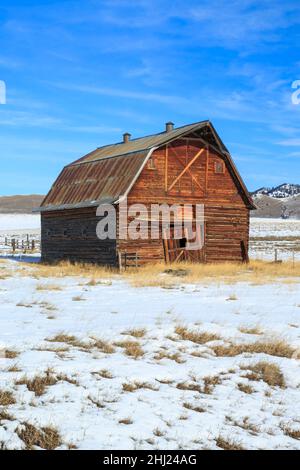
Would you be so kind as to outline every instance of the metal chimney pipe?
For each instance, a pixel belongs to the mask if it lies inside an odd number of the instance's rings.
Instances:
[[[130,141],[131,135],[130,133],[124,133],[123,136],[123,143],[128,143]]]
[[[165,130],[167,133],[172,131],[174,128],[174,123],[172,122],[167,122],[165,126],[166,126],[166,130]]]

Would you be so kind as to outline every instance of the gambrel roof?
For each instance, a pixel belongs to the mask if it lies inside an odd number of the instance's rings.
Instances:
[[[44,200],[39,210],[44,211],[94,206],[104,203],[117,203],[120,197],[128,194],[154,150],[184,136],[191,136],[195,135],[203,139],[204,143],[208,143],[227,163],[246,203],[249,208],[254,208],[251,198],[237,170],[227,149],[221,140],[210,121],[203,121],[156,134],[98,148],[92,152],[68,165],[63,169]]]

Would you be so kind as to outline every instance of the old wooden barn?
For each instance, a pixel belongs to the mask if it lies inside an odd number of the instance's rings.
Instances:
[[[177,128],[170,121],[163,132],[157,134],[131,140],[130,134],[124,134],[123,142],[99,148],[65,167],[54,183],[39,209],[41,213],[42,242],[42,260],[51,262],[65,259],[116,266],[126,258],[127,262],[134,260],[138,264],[163,260],[167,262],[185,260],[204,262],[235,261],[248,261],[249,211],[255,207],[226,147],[209,121],[203,121]],[[100,203],[114,203],[118,209],[120,197],[127,197],[129,205],[133,203],[144,203],[147,207],[153,204],[204,204],[205,209],[204,238],[204,246],[196,253],[188,250],[183,240],[165,239],[162,229],[158,239],[139,240],[121,239],[117,236],[115,240],[99,240],[96,234],[96,226],[99,220],[95,212]]]

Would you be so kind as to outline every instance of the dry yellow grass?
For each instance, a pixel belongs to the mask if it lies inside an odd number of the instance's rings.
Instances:
[[[255,391],[254,390],[250,385],[241,383],[238,383],[237,386],[240,391],[247,394],[251,394]]]
[[[216,445],[220,448],[224,450],[235,451],[244,450],[240,443],[236,442],[231,439],[228,439],[221,436],[219,436],[216,440]]]
[[[241,326],[239,329],[240,332],[246,334],[255,335],[259,335],[263,334],[263,331],[257,326],[253,327]]]
[[[9,391],[0,390],[0,405],[3,406],[7,406],[12,405],[16,403],[13,393]]]
[[[27,263],[27,267],[31,270],[35,278],[48,278],[53,277],[62,278],[70,276],[72,277],[81,276],[88,277],[93,279],[93,283],[98,281],[100,279],[105,278],[110,279],[113,275],[118,274],[118,271],[113,269],[92,264],[84,263],[72,263],[67,261],[63,261],[56,264],[51,264],[41,263],[37,264]]]
[[[266,361],[261,361],[254,365],[244,366],[240,368],[252,371],[244,376],[250,380],[258,380],[256,381],[262,380],[266,383],[271,386],[278,386],[285,389],[285,383],[284,376],[280,369],[276,364],[270,363]]]
[[[136,338],[140,338],[145,336],[146,332],[146,329],[130,329],[132,330],[127,330],[122,333],[122,334],[132,336]]]
[[[188,340],[198,344],[204,344],[210,341],[218,340],[221,338],[217,335],[212,333],[204,332],[197,332],[190,330],[183,326],[177,326],[175,329],[175,333],[179,335],[181,339],[186,340]]]
[[[107,369],[103,369],[100,371],[95,373],[98,375],[103,378],[108,379],[113,379],[114,377],[112,373],[108,370]]]
[[[128,425],[133,424],[133,421],[129,418],[123,418],[125,419],[121,419],[117,422],[119,422],[119,424],[123,424]]]
[[[171,288],[182,283],[198,283],[204,281],[220,281],[228,283],[233,283],[239,281],[244,281],[253,282],[257,285],[272,282],[284,282],[289,279],[300,277],[300,262],[293,263],[288,261],[281,263],[275,263],[258,260],[252,260],[249,264],[233,263],[220,263],[202,264],[182,263],[172,264],[170,269],[163,263],[157,263],[138,268],[133,268],[121,273],[116,269],[90,264],[63,262],[53,265],[40,263],[35,265],[28,263],[27,266],[35,278],[39,279],[52,277],[61,278],[69,276],[88,277],[90,280],[90,285],[96,285],[104,279],[109,280],[120,277],[126,279],[133,285],[137,287],[150,286],[158,286],[167,288]]]
[[[47,388],[48,387],[54,385],[60,381],[64,381],[77,386],[77,380],[70,378],[64,374],[60,374],[56,375],[54,373],[51,369],[47,369],[44,375],[38,375],[31,379],[25,376],[16,382],[16,385],[26,385],[28,390],[34,392],[36,396],[40,396],[44,394]]]
[[[154,355],[154,359],[157,360],[167,359],[172,360],[180,364],[185,362],[185,361],[182,357],[179,352],[173,353],[168,353],[168,352],[164,350],[160,350],[159,352]]]
[[[296,429],[293,428],[289,425],[281,425],[281,428],[285,435],[286,435],[296,440],[300,440],[300,428]]]
[[[61,437],[56,429],[50,426],[39,429],[31,424],[24,422],[16,431],[18,436],[24,443],[27,450],[31,450],[37,447],[48,450],[52,450],[60,446],[62,443]]]
[[[16,382],[16,385],[26,385],[28,390],[34,392],[36,396],[40,396],[44,394],[47,387],[53,385],[55,385],[58,381],[56,377],[47,372],[45,375],[37,376],[36,376],[32,379],[30,379],[26,377],[24,377]]]
[[[173,271],[186,269],[186,276],[177,276],[167,272],[165,263],[160,263],[146,266],[138,269],[132,269],[123,274],[124,277],[128,278],[132,285],[138,287],[149,286],[172,287],[184,283],[198,283],[204,281],[221,281],[227,283],[234,283],[238,281],[243,281],[254,282],[258,285],[271,282],[281,282],[285,278],[295,278],[300,277],[300,262],[292,263],[293,262],[273,263],[265,261],[255,260],[248,264],[234,263],[224,263],[198,264],[184,263],[172,264]]]
[[[187,402],[184,402],[183,405],[183,407],[189,410],[194,411],[200,413],[202,413],[206,411],[205,409],[199,406],[196,406],[191,404]]]
[[[144,382],[134,381],[136,382],[128,383],[123,383],[122,385],[123,391],[128,392],[133,392],[140,389],[148,389],[153,391],[157,391],[158,389],[156,388],[151,384]]]
[[[13,359],[19,356],[20,353],[14,350],[6,350],[5,353],[5,358],[12,359]]]
[[[119,347],[124,348],[125,352],[125,354],[136,359],[143,356],[144,352],[139,343],[135,341],[128,341],[124,340],[126,341],[122,341],[114,343],[116,345],[115,346]]]
[[[47,341],[50,342],[58,342],[70,344],[71,344],[78,340],[77,339],[74,335],[71,335],[63,333],[60,333],[58,334],[52,338],[48,338]]]
[[[11,421],[15,420],[14,416],[10,415],[6,410],[0,410],[0,421],[4,420]]]
[[[61,291],[62,289],[62,287],[58,285],[54,284],[37,284],[36,289],[38,291]]]
[[[273,356],[291,358],[295,350],[290,346],[283,340],[277,340],[273,340],[257,341],[253,343],[232,343],[229,345],[219,345],[212,348],[214,352],[217,356],[224,357],[233,357],[244,353],[257,354],[262,353]]]

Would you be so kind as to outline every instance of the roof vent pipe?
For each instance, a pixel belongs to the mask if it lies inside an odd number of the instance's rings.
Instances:
[[[172,122],[167,122],[166,125],[166,131],[167,133],[172,131],[174,128],[174,123]]]
[[[123,136],[123,143],[128,143],[130,141],[131,135],[130,133],[124,133]]]

